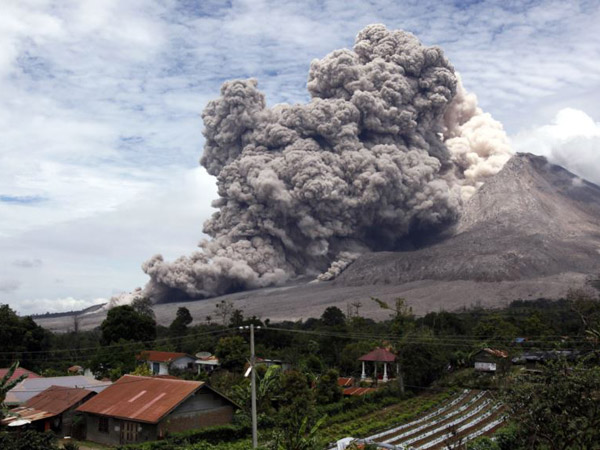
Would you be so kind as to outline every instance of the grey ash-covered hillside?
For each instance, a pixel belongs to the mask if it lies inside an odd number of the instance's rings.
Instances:
[[[458,222],[440,242],[413,251],[372,253],[361,256],[335,282],[343,285],[384,284],[401,284],[418,280],[468,280],[484,282],[521,281],[564,274],[591,274],[600,270],[600,187],[579,178],[559,166],[550,164],[545,158],[527,154],[516,154],[505,166],[500,173],[488,180],[464,206]]]
[[[566,295],[569,288],[582,286],[590,275],[600,273],[600,187],[581,179],[559,166],[548,163],[545,158],[526,154],[514,155],[500,172],[486,182],[464,206],[459,221],[435,242],[422,243],[423,247],[397,252],[373,252],[364,254],[356,260],[335,280],[315,283],[307,279],[297,280],[283,286],[258,289],[192,302],[159,304],[154,307],[158,321],[163,324],[170,323],[178,306],[186,306],[197,320],[213,314],[217,303],[224,299],[230,300],[247,314],[277,320],[319,317],[326,307],[335,305],[345,310],[347,303],[362,302],[361,315],[383,319],[388,314],[368,299],[373,295],[388,301],[400,296],[405,297],[418,315],[441,309],[451,310],[476,304],[488,307],[504,305],[515,299],[556,298]],[[35,319],[46,328],[63,331],[72,326],[72,318]],[[101,311],[83,316],[80,323],[84,329],[99,325],[107,311]]]

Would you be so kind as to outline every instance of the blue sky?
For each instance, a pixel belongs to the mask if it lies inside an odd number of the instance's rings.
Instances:
[[[600,34],[595,30],[600,20],[600,1],[476,1],[460,2],[332,0],[328,1],[111,1],[46,1],[6,0],[0,20],[0,300],[23,313],[77,309],[146,283],[140,264],[157,252],[170,259],[189,252],[202,237],[202,224],[211,212],[210,202],[217,195],[213,179],[197,166],[203,144],[200,114],[207,101],[218,96],[221,83],[227,79],[256,77],[270,104],[308,100],[305,86],[310,61],[338,48],[351,47],[356,33],[367,24],[377,23],[414,32],[426,45],[440,45],[461,75],[466,88],[477,94],[481,107],[503,123],[516,150],[545,154],[583,176],[600,183]]]

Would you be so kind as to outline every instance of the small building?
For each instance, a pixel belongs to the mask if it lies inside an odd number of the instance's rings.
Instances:
[[[230,400],[202,382],[138,376],[125,375],[104,391],[82,405],[77,410],[86,414],[87,440],[107,445],[121,445],[130,443],[156,440],[164,437],[167,433],[178,432],[210,426],[226,424],[232,422],[234,410],[237,406]]]
[[[473,356],[474,366],[475,371],[480,372],[496,373],[496,372],[504,369],[508,363],[508,355],[507,351],[488,348],[484,348],[478,352]]]
[[[200,352],[195,355],[197,359],[195,362],[197,366],[198,374],[203,372],[210,373],[220,366],[220,362],[218,358],[214,355],[208,352]]]
[[[67,372],[70,374],[83,375],[84,373],[84,368],[81,366],[77,365],[73,365],[67,369]]]
[[[170,375],[170,370],[175,369],[181,371],[187,371],[196,372],[196,358],[185,353],[158,351],[142,351],[136,358],[139,360],[147,363],[152,374],[155,375]]]
[[[386,383],[389,379],[388,372],[388,365],[393,365],[396,360],[396,355],[387,349],[378,347],[376,349],[360,357],[359,360],[362,364],[361,380],[366,380],[367,376],[366,371],[365,362],[373,363],[373,377],[377,382],[378,378],[378,363],[383,363],[383,370],[382,381]]]
[[[352,377],[338,377],[337,384],[341,387],[346,388],[354,386],[355,382],[354,378]]]
[[[39,393],[28,400],[22,405],[9,411],[8,415],[0,422],[4,425],[15,425],[21,422],[25,426],[41,431],[47,431],[51,430],[60,436],[68,436],[73,434],[73,417],[76,408],[96,394],[94,391],[80,388],[74,388],[58,386],[52,386],[47,389]]]
[[[260,357],[256,357],[256,364],[259,365],[263,365],[266,367],[277,366],[281,367],[282,372],[283,371],[288,371],[292,369],[292,365],[290,363],[283,361],[279,359],[269,359]]]
[[[26,375],[28,379],[35,378],[41,378],[41,376],[31,371],[21,367],[17,367],[19,368],[16,368],[13,374],[10,378],[9,381],[15,380],[23,375]],[[10,369],[8,368],[0,368],[0,379],[2,379],[7,374]]]
[[[57,386],[73,388],[81,388],[90,390],[98,393],[111,384],[111,381],[100,381],[93,378],[80,375],[75,375],[71,376],[51,377],[28,378],[19,383],[6,394],[5,404],[12,406],[22,405],[37,394],[47,389],[52,386]]]
[[[539,372],[542,365],[543,365],[550,361],[561,359],[571,362],[575,361],[580,355],[579,351],[567,350],[552,350],[548,351],[532,351],[523,353],[523,354],[512,359],[512,363],[518,365],[525,364],[526,370],[534,372]]]
[[[343,389],[343,395],[346,396],[363,396],[371,393],[377,391],[377,389],[375,388],[361,387],[350,387]]]

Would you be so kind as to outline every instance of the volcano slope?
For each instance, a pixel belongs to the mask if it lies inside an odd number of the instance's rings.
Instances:
[[[511,158],[500,172],[484,184],[463,207],[459,221],[434,243],[417,249],[394,252],[379,252],[362,255],[335,280],[327,282],[311,282],[307,279],[299,280],[284,286],[254,290],[193,302],[154,305],[158,323],[167,324],[173,320],[177,307],[185,305],[199,322],[214,312],[216,303],[224,299],[231,301],[246,314],[274,320],[295,319],[320,316],[326,307],[334,305],[345,311],[347,303],[362,302],[361,314],[373,318],[385,318],[387,314],[368,298],[375,296],[387,301],[404,296],[417,314],[440,309],[452,310],[477,304],[486,307],[502,306],[515,299],[558,298],[565,295],[569,288],[583,286],[588,275],[600,273],[600,187],[581,179],[559,166],[550,164],[545,158],[528,154],[517,154]],[[50,329],[65,330],[72,325],[72,318],[64,317],[53,319],[37,319],[40,324]],[[105,315],[104,311],[83,316],[79,326],[89,328],[99,325]]]

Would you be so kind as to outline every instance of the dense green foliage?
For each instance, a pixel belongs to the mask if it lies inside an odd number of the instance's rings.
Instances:
[[[42,433],[31,430],[29,430],[17,433],[0,431],[0,449],[5,450],[59,450],[56,441],[56,436],[51,432],[46,432]]]
[[[101,341],[103,345],[108,345],[112,343],[116,343],[121,340],[130,341],[152,341],[156,336],[156,324],[154,320],[147,315],[138,312],[131,306],[125,305],[112,308],[108,312],[107,317],[101,325],[101,333],[102,331]]]
[[[9,367],[14,361],[19,360],[22,366],[32,370],[39,369],[42,365],[42,358],[40,352],[50,350],[51,346],[51,333],[36,324],[31,317],[20,317],[7,305],[0,304],[0,367]]]
[[[255,333],[256,353],[259,358],[280,360],[294,368],[290,371],[277,366],[257,365],[257,399],[261,443],[270,448],[308,449],[348,435],[365,436],[410,420],[447,398],[453,387],[494,388],[515,386],[520,389],[506,390],[506,400],[518,420],[499,434],[495,441],[481,439],[469,446],[481,449],[518,449],[521,441],[538,448],[576,448],[597,438],[591,430],[599,427],[594,410],[600,389],[596,382],[600,333],[600,302],[589,294],[575,292],[561,301],[538,300],[530,301],[516,300],[504,309],[490,310],[474,307],[455,312],[438,311],[417,318],[401,298],[389,303],[371,299],[389,312],[388,320],[377,322],[359,315],[360,304],[349,305],[346,313],[335,307],[326,308],[321,317],[274,324],[247,317],[228,300],[218,304],[211,318],[192,317],[187,307],[177,309],[169,327],[156,326],[144,299],[133,306],[113,308],[99,330],[80,331],[76,320],[68,334],[53,335],[38,327],[31,319],[19,317],[6,306],[0,310],[0,331],[12,344],[0,341],[0,347],[16,354],[6,362],[23,357],[23,366],[54,375],[66,374],[66,367],[76,364],[91,368],[98,375],[115,379],[123,374],[141,370],[136,355],[150,349],[191,353],[209,352],[217,355],[223,365],[211,374],[181,373],[184,377],[200,379],[232,398],[242,409],[236,413],[235,425],[169,436],[165,441],[138,445],[139,449],[249,449],[250,411],[250,382],[243,375],[249,356],[249,332],[238,328],[249,323],[262,327]],[[569,372],[564,366],[560,374],[545,373],[538,378],[522,379],[511,373],[500,384],[495,377],[472,372],[473,354],[485,347],[507,350],[511,358],[528,351],[565,349],[576,350],[586,359]],[[381,388],[366,397],[344,398],[337,382],[338,375],[360,377],[361,365],[357,358],[379,346],[389,349],[397,355],[397,362],[388,366],[388,374],[395,379],[382,389],[381,379],[372,381]],[[540,417],[543,423],[529,422],[518,414],[525,411]],[[578,439],[565,446],[555,446],[572,434]],[[545,440],[542,424],[548,425],[553,444]],[[368,376],[373,376],[373,365],[366,366]],[[565,414],[551,410],[556,403]],[[38,348],[47,352],[25,353]],[[381,363],[378,369],[379,378],[383,373]]]
[[[582,362],[575,366],[564,360],[557,360],[544,367],[540,374],[524,376],[514,379],[504,391],[504,401],[509,406],[511,416],[521,432],[523,444],[536,448],[542,446],[555,450],[599,448],[600,444],[600,403],[598,397],[600,393],[600,367],[586,367]]]

